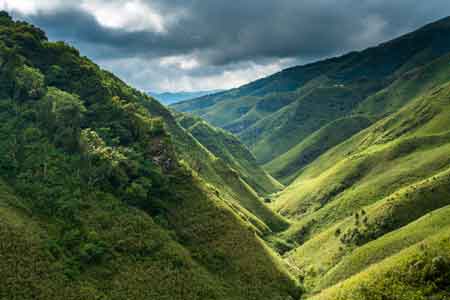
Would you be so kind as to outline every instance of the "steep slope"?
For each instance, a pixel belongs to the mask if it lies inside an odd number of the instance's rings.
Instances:
[[[264,166],[266,170],[286,184],[291,182],[295,179],[305,166],[312,162],[327,150],[349,138],[356,133],[367,127],[371,124],[371,120],[367,117],[362,115],[354,115],[356,116],[345,117],[332,122],[326,125],[309,136],[300,143],[292,148],[287,152],[281,155]]]
[[[363,262],[370,266],[359,273],[311,298],[323,300],[341,300],[391,299],[441,299],[445,300],[450,299],[450,254],[450,230],[448,224],[450,217],[448,207],[426,216],[417,222],[407,226],[383,239],[375,241],[366,245],[344,261],[345,264],[355,260],[357,268]],[[343,272],[342,266],[338,265],[336,272]],[[353,266],[347,264],[350,270],[355,270]]]
[[[380,293],[395,283],[401,286],[406,298],[414,291],[426,298],[425,288],[433,281],[412,277],[408,280],[419,280],[417,291],[402,280],[402,273],[388,273],[397,268],[403,271],[419,246],[415,246],[396,257],[397,252],[415,244],[434,231],[440,238],[426,243],[433,249],[443,240],[448,239],[448,232],[436,225],[427,229],[427,224],[415,225],[411,223],[428,213],[433,214],[450,203],[450,100],[450,77],[446,76],[446,84],[438,80],[420,93],[397,112],[384,118],[325,153],[306,166],[299,176],[278,196],[273,204],[274,208],[289,218],[299,220],[288,230],[279,236],[289,241],[294,249],[285,255],[298,275],[303,278],[310,291],[319,291],[331,285],[338,284],[328,292],[324,292],[323,297],[347,297],[351,293],[358,295],[361,285],[354,282],[364,282],[385,276],[392,279],[367,286],[369,294],[360,299],[372,299],[368,296],[384,285]],[[405,240],[406,234],[399,234],[394,241],[389,233],[400,228],[411,235]],[[448,210],[435,220],[440,223],[448,220]],[[347,290],[347,283],[339,283],[353,275],[358,279],[349,279],[351,283]],[[379,271],[377,265],[365,272],[370,265],[378,263],[382,258],[387,260],[380,263]],[[431,263],[431,258],[423,252],[424,260]],[[421,228],[412,234],[412,228]],[[392,250],[389,243],[395,243]],[[393,294],[384,294],[389,298]]]
[[[163,117],[169,131],[173,138],[173,142],[179,157],[182,161],[188,164],[192,170],[206,182],[213,187],[219,197],[226,201],[241,214],[243,217],[256,226],[260,235],[265,235],[273,231],[280,231],[287,228],[288,222],[263,204],[262,196],[268,192],[278,190],[278,184],[273,182],[261,169],[250,169],[251,165],[246,168],[240,168],[244,171],[256,174],[265,180],[260,184],[253,180],[244,181],[247,175],[243,175],[236,171],[235,161],[238,159],[242,163],[249,163],[244,157],[240,158],[235,157],[233,159],[228,155],[223,154],[237,155],[238,153],[231,154],[227,149],[220,149],[216,147],[212,147],[210,139],[215,138],[218,143],[227,147],[226,136],[222,134],[217,135],[216,131],[206,127],[213,136],[209,139],[203,139],[214,152],[214,153],[201,143],[186,130],[180,126],[171,113],[155,101],[142,101],[143,106]],[[239,145],[238,149],[242,151],[248,151]],[[265,182],[265,191],[259,188]],[[252,187],[249,183],[255,184]],[[260,194],[254,190],[259,190]]]
[[[0,163],[0,231],[2,235],[0,246],[2,279],[0,298],[11,299],[273,299],[299,298],[299,288],[286,271],[281,260],[268,249],[258,236],[259,229],[247,221],[251,215],[221,196],[220,192],[199,177],[189,164],[180,160],[185,146],[192,142],[198,150],[204,148],[177,124],[170,113],[154,100],[126,85],[112,74],[105,72],[65,43],[49,43],[41,30],[23,22],[14,22],[6,13],[0,13]],[[213,165],[204,149],[205,164]],[[225,171],[228,167],[225,163],[220,163]]]
[[[238,89],[174,105],[177,110],[193,112],[218,126],[236,133],[269,172],[288,186],[270,198],[271,207],[292,222],[288,230],[266,238],[288,263],[290,269],[303,283],[311,299],[450,299],[448,276],[450,269],[450,258],[448,254],[450,189],[450,43],[442,37],[450,37],[450,19],[446,18],[390,42],[359,52],[305,66],[292,68]]]
[[[232,167],[237,170],[244,180],[258,192],[263,195],[273,193],[282,189],[284,187],[280,184],[268,174],[257,164],[255,159],[251,153],[243,146],[235,136],[223,130],[213,127],[201,119],[196,117],[185,114],[179,114],[177,119],[181,126],[187,130],[204,146],[215,155],[221,158],[225,161]]]
[[[313,133],[329,123],[352,114],[355,109],[370,96],[386,88],[400,76],[449,52],[450,44],[448,37],[450,33],[450,18],[446,18],[394,40],[360,52],[353,52],[343,56],[304,66],[295,67],[249,84],[237,89],[180,103],[173,106],[175,110],[192,112],[204,118],[213,124],[227,129],[237,134],[250,149],[260,163],[267,163],[297,145]]]
[[[257,165],[252,155],[235,137],[224,131],[212,127],[203,121],[197,118],[190,117],[186,115],[178,115],[178,122],[208,151],[215,161],[213,175],[207,169],[209,166],[205,164],[205,160],[201,155],[200,149],[194,151],[195,147],[191,146],[184,146],[183,149],[190,149],[189,154],[185,156],[195,171],[206,180],[214,185],[223,195],[229,194],[232,203],[236,203],[255,216],[273,231],[280,231],[287,228],[288,223],[264,204],[262,196],[278,191],[283,187],[275,180]],[[211,176],[221,176],[215,179]]]

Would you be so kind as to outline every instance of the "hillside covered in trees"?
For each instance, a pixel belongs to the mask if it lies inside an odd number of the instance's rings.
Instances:
[[[14,21],[3,11],[0,16],[0,137],[0,243],[1,299],[296,299],[300,292],[297,282],[288,273],[281,259],[263,243],[262,238],[278,226],[282,228],[285,221],[265,207],[257,193],[226,162],[211,152],[181,127],[164,107],[148,96],[128,86],[112,74],[102,70],[88,59],[79,55],[78,51],[62,42],[49,42],[42,30],[24,22]],[[272,191],[280,185],[268,179],[267,189]],[[246,196],[236,198],[238,192]]]

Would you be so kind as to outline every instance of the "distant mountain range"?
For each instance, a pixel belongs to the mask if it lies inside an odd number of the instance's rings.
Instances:
[[[211,95],[223,91],[221,90],[209,90],[207,91],[184,92],[169,92],[157,93],[149,92],[148,94],[153,97],[155,98],[163,104],[168,105],[196,98],[208,95]]]

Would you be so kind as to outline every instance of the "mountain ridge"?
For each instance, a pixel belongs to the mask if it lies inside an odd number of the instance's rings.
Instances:
[[[189,100],[200,97],[217,93],[218,93],[224,90],[208,90],[202,91],[186,92],[182,91],[178,92],[163,92],[159,93],[149,92],[148,94],[153,97],[157,99],[157,100],[166,105],[169,105]]]

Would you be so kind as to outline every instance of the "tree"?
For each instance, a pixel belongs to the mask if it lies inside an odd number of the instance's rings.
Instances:
[[[21,100],[38,99],[45,95],[46,92],[45,81],[44,77],[40,71],[28,66],[24,65],[15,70],[15,89],[13,98]]]
[[[50,119],[45,121],[54,131],[54,139],[56,144],[66,150],[66,151],[73,152],[79,149],[80,145],[81,124],[83,115],[86,111],[86,109],[78,96],[51,87],[48,91],[43,105],[45,108],[43,114]]]

